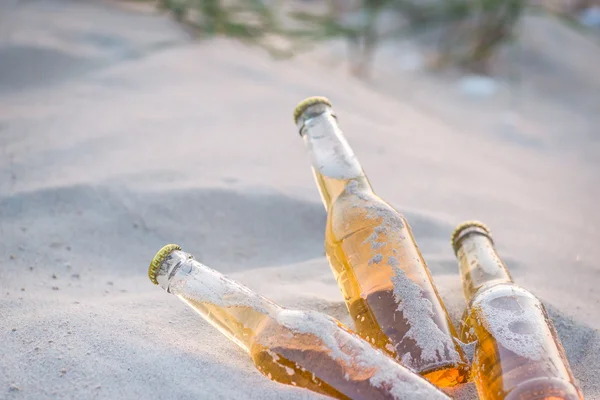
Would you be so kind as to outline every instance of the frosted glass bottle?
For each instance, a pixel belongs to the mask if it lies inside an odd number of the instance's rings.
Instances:
[[[368,179],[338,125],[337,118],[328,99],[321,97],[311,97],[301,102],[295,110],[294,118],[310,157],[314,177],[328,215],[325,231],[325,250],[333,273],[341,290],[357,331],[361,336],[440,387],[452,386],[466,380],[469,368],[462,349],[456,338],[457,334],[436,288],[425,261],[417,245],[409,224],[403,215],[374,193]]]
[[[389,357],[349,330],[336,320],[320,312],[285,309],[257,293],[197,261],[177,245],[167,245],[158,252],[152,261],[149,270],[149,278],[168,292],[177,296],[223,334],[243,349],[251,357],[259,371],[274,381],[305,388],[340,399],[370,400],[379,399],[450,399],[444,393],[418,375],[397,363]]]
[[[452,237],[452,244],[457,256],[465,295],[468,305],[463,323],[465,328],[464,337],[469,340],[477,340],[472,368],[475,383],[481,400],[581,400],[583,396],[575,381],[563,348],[544,306],[533,294],[514,283],[506,266],[496,252],[490,232],[485,225],[477,221],[467,221],[456,228]]]

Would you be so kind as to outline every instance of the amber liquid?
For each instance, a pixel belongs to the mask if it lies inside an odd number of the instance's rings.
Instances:
[[[363,301],[359,300],[351,304],[350,315],[358,315],[355,324],[357,331],[366,333],[364,338],[385,351],[395,359],[402,359],[398,355],[410,356],[411,363],[416,364],[415,360],[422,360],[422,347],[413,339],[406,336],[412,326],[404,317],[402,312],[397,310],[398,304],[391,289],[372,293]],[[448,387],[463,381],[467,366],[461,366],[454,368],[447,368],[446,360],[451,358],[449,353],[450,349],[446,348],[439,358],[440,362],[420,372],[429,381],[441,387]],[[443,325],[442,321],[436,320],[437,325]],[[373,330],[374,325],[377,329]]]
[[[278,382],[306,388],[324,394],[341,399],[362,399],[366,400],[404,398],[395,394],[392,388],[387,385],[373,385],[376,370],[353,363],[349,363],[331,357],[328,347],[320,337],[314,335],[298,333],[276,324],[265,327],[252,350],[251,355],[258,369],[265,375]],[[341,348],[352,350],[355,345],[355,341],[360,340],[349,333],[337,338]],[[420,385],[421,378],[404,369],[401,385],[410,385],[411,381]],[[432,386],[423,392],[424,398],[440,399],[448,398]],[[396,364],[389,364],[387,368],[396,368]]]
[[[249,353],[259,371],[274,381],[304,388],[340,399],[388,399],[405,398],[412,391],[424,394],[420,398],[447,400],[446,395],[417,375],[393,361],[341,325],[338,321],[315,312],[287,310],[256,294],[249,289],[188,258],[183,252],[177,252],[183,264],[170,280],[169,290],[201,315],[218,330]],[[204,299],[215,299],[221,304],[212,304]]]
[[[259,371],[270,379],[282,383],[305,388],[341,399],[348,399],[344,394],[327,383],[328,373],[329,368],[334,370],[333,376],[344,376],[340,371],[334,371],[342,367],[331,360],[324,351],[309,350],[318,347],[306,341],[294,343],[294,334],[283,327],[279,327],[272,319],[250,307],[234,307],[222,308],[217,306],[188,299],[180,295],[183,300],[226,336],[249,353]],[[268,340],[262,340],[261,342],[287,342],[284,347],[279,343],[273,348],[258,343],[259,332],[269,333],[274,336]],[[352,382],[346,381],[345,385],[349,386],[346,391],[352,390]],[[310,368],[302,367],[304,364]]]
[[[529,292],[513,284],[507,271],[498,271],[494,272],[494,268],[505,269],[504,265],[499,258],[490,256],[491,242],[481,234],[466,238],[458,252],[466,293],[470,293],[477,289],[465,316],[463,334],[465,338],[478,340],[472,366],[472,372],[480,398],[484,400],[499,400],[503,399],[516,400],[569,400],[584,399],[576,384],[561,344],[552,323],[542,303]],[[485,276],[489,276],[491,282],[489,286],[485,284]]]
[[[462,349],[456,341],[456,333],[435,287],[425,262],[416,244],[409,226],[404,217],[372,192],[366,178],[362,177],[348,180],[336,180],[323,176],[315,169],[315,177],[320,186],[323,202],[328,205],[328,217],[326,229],[326,251],[332,270],[341,289],[358,333],[365,339],[440,387],[449,387],[466,380],[468,368]]]

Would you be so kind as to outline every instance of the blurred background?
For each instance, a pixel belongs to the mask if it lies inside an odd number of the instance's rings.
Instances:
[[[313,394],[265,380],[242,352],[177,301],[149,283],[146,268],[154,253],[166,243],[177,243],[202,261],[284,305],[324,311],[352,325],[323,253],[324,214],[302,142],[291,118],[295,105],[307,96],[324,95],[331,99],[343,130],[378,194],[407,216],[455,324],[465,308],[456,263],[448,241],[453,227],[464,219],[479,219],[489,225],[516,281],[541,298],[549,307],[574,371],[588,399],[600,397],[600,246],[600,2],[596,0],[238,0],[163,0],[159,1],[79,0],[0,0],[0,343],[0,398],[316,398]],[[477,398],[470,384],[454,393],[463,400]]]
[[[205,42],[215,38],[229,38],[268,53],[273,61],[309,59],[328,70],[349,75],[369,85],[373,90],[413,104],[457,127],[492,132],[530,146],[555,144],[566,150],[583,151],[585,157],[596,158],[599,148],[588,142],[599,122],[598,117],[600,18],[600,3],[596,0],[426,0],[259,0],[235,1],[213,0],[115,1],[5,0],[0,7],[0,91],[6,93],[57,83],[92,71],[146,56],[193,40]],[[457,112],[462,106],[473,110],[467,119]]]

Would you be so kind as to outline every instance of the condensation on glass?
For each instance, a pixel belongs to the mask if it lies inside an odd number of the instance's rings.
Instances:
[[[457,341],[455,330],[436,288],[424,259],[416,243],[409,225],[404,216],[375,194],[357,159],[339,127],[329,100],[322,97],[311,97],[301,102],[295,110],[294,118],[309,153],[313,172],[324,205],[328,213],[325,236],[325,250],[334,275],[341,290],[357,331],[361,336],[405,365],[416,371],[438,386],[452,386],[465,380],[469,368],[462,349]]]
[[[577,400],[583,398],[570,369],[564,350],[543,304],[530,292],[514,284],[507,268],[496,252],[492,238],[486,226],[476,221],[468,221],[458,226],[452,235],[452,244],[457,256],[465,295],[468,304],[462,325],[461,335],[464,341],[477,340],[471,371],[481,400]]]
[[[157,253],[150,266],[149,278],[168,292],[177,296],[223,334],[247,352],[261,373],[275,381],[308,389],[340,399],[450,399],[445,394],[418,375],[402,366],[349,330],[336,320],[322,313],[285,309],[259,294],[197,261],[177,245],[167,245]]]

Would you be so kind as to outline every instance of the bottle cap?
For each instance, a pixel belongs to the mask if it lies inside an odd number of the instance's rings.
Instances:
[[[154,284],[158,285],[157,276],[159,271],[162,264],[169,255],[174,251],[183,249],[179,245],[175,244],[167,244],[160,249],[156,254],[152,260],[149,267],[148,274],[149,278]]]
[[[330,107],[332,107],[330,100],[325,97],[319,96],[312,96],[314,97],[309,97],[301,101],[296,107],[294,111],[294,123],[297,124],[299,119],[306,109],[313,105],[320,104],[324,104]]]
[[[471,221],[466,221],[459,224],[454,230],[451,236],[451,243],[455,253],[457,253],[460,241],[465,235],[472,232],[476,232],[482,234],[486,236],[492,241],[491,233],[488,227],[484,223],[477,221],[473,220]]]

